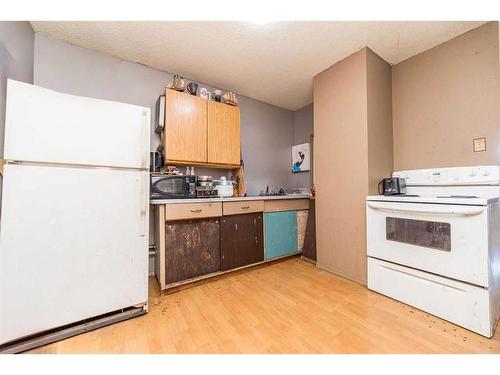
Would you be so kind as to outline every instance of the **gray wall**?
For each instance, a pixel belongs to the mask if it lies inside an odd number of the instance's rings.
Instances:
[[[310,104],[294,112],[293,113],[293,145],[305,143],[310,143],[311,153],[311,169],[313,169],[314,157],[313,143],[311,139],[313,132],[313,104]],[[304,172],[292,173],[290,186],[293,188],[310,188],[312,184],[310,171]]]
[[[39,34],[35,34],[34,59],[34,84],[66,93],[122,102],[149,107],[153,113],[157,97],[163,92],[166,85],[171,80],[172,75],[142,65],[121,60],[108,55],[55,40]],[[291,182],[290,161],[290,148],[293,142],[293,112],[245,97],[239,96],[241,115],[242,155],[245,162],[245,176],[248,195],[257,194],[269,185],[269,189],[288,188]],[[225,171],[206,168],[195,168],[197,174],[221,175]],[[160,139],[151,131],[151,150],[156,149]],[[154,243],[153,216],[151,214],[150,227],[150,243]],[[154,269],[153,258],[150,257],[150,273]],[[199,84],[212,90],[215,88],[208,85]]]
[[[6,86],[8,78],[26,82],[33,83],[33,61],[34,33],[31,26],[28,22],[22,22],[0,21],[0,158],[3,158],[5,122]],[[0,200],[2,189],[2,180],[0,176]]]
[[[30,24],[27,22],[12,22],[0,21],[0,154],[3,158],[3,149],[5,110],[6,87],[7,79],[9,78],[30,83],[33,83],[33,60],[34,34]]]
[[[117,101],[149,107],[153,111],[156,100],[171,79],[172,75],[142,65],[121,60],[105,54],[58,41],[39,34],[35,34],[34,63],[34,83],[40,86],[72,94]],[[268,185],[272,189],[281,187],[288,188],[290,183],[290,148],[293,141],[293,112],[245,97],[239,96],[241,115],[242,153],[245,164],[245,175],[248,194],[257,194]],[[219,174],[222,170],[198,169],[198,173]],[[155,149],[159,140],[152,130],[151,150]],[[213,90],[214,88],[208,85],[201,85]]]
[[[258,194],[268,186],[270,191],[290,187],[290,171],[291,145],[293,141],[293,112],[244,97],[240,97],[241,115],[241,125],[242,153],[245,164],[245,179],[248,195]]]

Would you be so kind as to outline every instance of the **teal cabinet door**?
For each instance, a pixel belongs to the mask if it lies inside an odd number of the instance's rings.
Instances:
[[[298,251],[297,244],[297,216],[296,211],[285,211],[281,212],[264,213],[265,259],[271,259],[287,255],[292,254]]]

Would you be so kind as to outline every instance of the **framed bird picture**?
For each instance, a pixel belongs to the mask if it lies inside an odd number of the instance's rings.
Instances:
[[[310,171],[310,144],[308,143],[301,144],[292,146],[292,166],[291,170],[295,173],[297,172]]]

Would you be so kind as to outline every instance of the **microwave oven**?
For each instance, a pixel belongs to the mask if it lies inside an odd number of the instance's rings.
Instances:
[[[152,199],[157,199],[196,198],[196,176],[171,175],[161,174],[151,174],[150,195]]]

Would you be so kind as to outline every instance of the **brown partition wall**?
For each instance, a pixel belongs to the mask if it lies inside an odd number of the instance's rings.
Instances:
[[[391,66],[370,50],[364,48],[317,75],[314,80],[314,130],[316,209],[317,266],[334,273],[364,284],[366,283],[366,242],[365,199],[367,195],[375,193],[378,181],[392,173],[393,159],[392,137]]]

